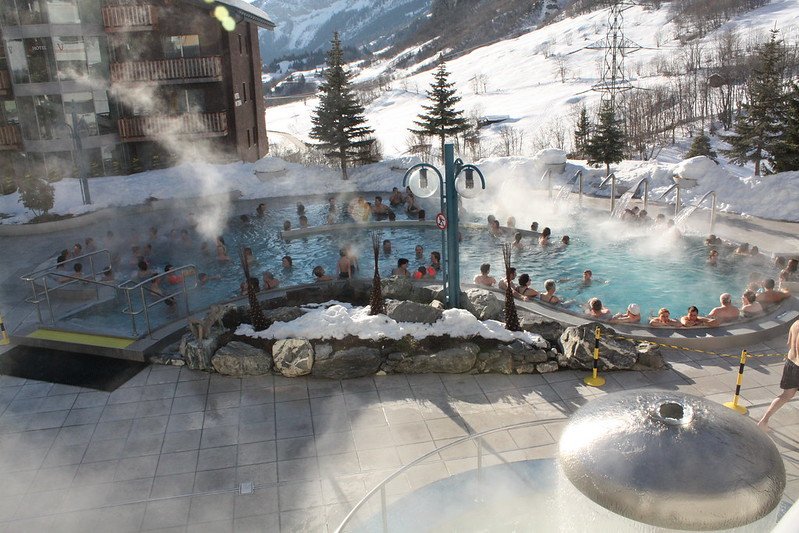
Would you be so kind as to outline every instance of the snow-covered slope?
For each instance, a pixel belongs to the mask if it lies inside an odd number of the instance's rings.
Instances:
[[[599,101],[599,95],[590,89],[599,79],[603,51],[584,48],[605,37],[608,10],[601,10],[554,23],[516,38],[479,48],[447,63],[461,99],[460,106],[468,115],[507,115],[511,119],[503,124],[524,133],[528,146],[534,136],[544,135],[555,128],[565,128],[570,139],[574,116],[584,103],[590,107]],[[432,80],[432,71],[417,72],[418,64],[394,71],[391,59],[359,72],[355,82],[366,81],[390,72],[394,80],[382,94],[367,106],[366,115],[383,146],[386,157],[402,155],[407,151],[407,133],[426,98],[425,92]],[[626,62],[634,85],[644,87],[663,81],[662,77],[645,75],[648,69],[638,69],[656,59],[682,53],[675,38],[676,29],[668,9],[652,10],[635,7],[625,12],[625,32],[627,37],[645,48],[628,57]],[[745,37],[763,35],[777,24],[785,38],[796,40],[799,29],[799,3],[794,0],[773,0],[770,4],[732,20],[702,40],[708,48],[720,32],[734,28]],[[288,132],[306,140],[310,128],[310,116],[317,102],[312,100],[270,108],[267,116],[268,128]],[[498,125],[482,132],[488,145],[497,140]],[[557,73],[559,62],[564,62],[567,72],[564,84]],[[485,80],[485,90],[475,90],[475,79]]]
[[[339,31],[343,44],[358,46],[369,44],[378,47],[395,33],[405,28],[417,18],[427,12],[431,0],[336,0],[329,2],[318,0],[253,0],[253,4],[265,10],[277,25],[274,32],[261,32],[262,54],[265,62],[285,54],[326,48],[334,31]]]

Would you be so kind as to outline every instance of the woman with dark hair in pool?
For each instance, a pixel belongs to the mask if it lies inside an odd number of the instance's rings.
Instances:
[[[441,269],[441,254],[437,251],[433,251],[430,255],[430,261],[431,263],[429,269],[431,269],[436,273],[431,275],[433,276],[438,273]]]
[[[549,227],[544,227],[539,237],[539,245],[545,246],[550,244],[551,230]]]
[[[531,279],[529,274],[525,273],[520,275],[518,279],[518,285],[516,290],[516,294],[522,299],[526,301],[533,299],[540,294],[534,289],[530,287]]]
[[[223,236],[219,235],[216,240],[216,245],[217,259],[220,261],[230,261],[230,257],[228,255],[226,245]]]
[[[291,256],[287,255],[283,257],[281,261],[282,265],[282,266],[284,270],[291,270],[293,267],[293,260]]]

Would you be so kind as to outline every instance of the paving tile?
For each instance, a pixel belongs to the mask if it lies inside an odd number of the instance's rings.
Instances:
[[[277,458],[275,441],[264,441],[255,443],[239,444],[238,449],[237,465],[241,466],[271,462],[275,461]]]
[[[224,468],[235,467],[237,459],[238,447],[235,445],[201,449],[198,458],[197,471],[210,470],[216,470]]]
[[[261,515],[238,518],[234,519],[234,533],[256,533],[280,531],[280,520],[278,512],[271,514]]]
[[[321,483],[317,480],[315,481],[306,481],[285,483],[281,483],[278,487],[279,501],[279,505],[281,512],[292,510],[301,509],[305,506],[305,502],[322,501],[322,496]]]
[[[192,494],[194,485],[195,475],[194,471],[186,473],[155,476],[149,497],[153,499],[169,498],[179,496],[183,496]]]
[[[88,443],[60,446],[55,446],[50,449],[42,465],[44,467],[60,466],[81,463],[87,447]]]
[[[121,481],[148,478],[154,478],[160,457],[156,455],[146,455],[148,456],[133,457],[120,459],[114,477],[115,481]]]
[[[186,395],[188,396],[175,397],[172,404],[171,414],[185,413],[200,412],[204,411],[206,403],[206,395]]]
[[[187,523],[191,499],[187,497],[166,500],[154,501],[148,502],[142,524],[142,529],[145,530],[178,526],[185,526]]]
[[[321,436],[313,437],[302,437],[287,439],[281,439],[276,442],[276,457],[281,460],[312,457],[316,455],[315,441]]]
[[[243,444],[254,442],[258,442],[275,439],[276,431],[276,426],[274,421],[268,421],[270,422],[252,423],[243,423],[239,425],[238,443]]]
[[[104,407],[100,406],[101,407],[79,408],[72,408],[66,418],[63,425],[65,426],[91,424],[96,424],[100,419]]]
[[[200,446],[202,448],[208,448],[238,444],[238,426],[234,425],[230,426],[212,427],[202,430],[202,434]]]
[[[320,478],[318,463],[316,457],[311,458],[295,459],[278,461],[277,465],[278,473],[278,480],[280,483],[304,480],[311,480]]]
[[[202,430],[196,430],[182,431],[166,433],[163,439],[162,453],[182,452],[199,449],[202,435]]]
[[[132,457],[158,454],[163,451],[164,435],[160,434],[146,435],[139,435],[131,434],[128,438],[123,452],[123,456]]]
[[[223,493],[216,494],[192,496],[188,520],[190,524],[202,522],[211,522],[223,520],[230,520],[232,525],[232,520],[234,516],[234,493]]]
[[[83,461],[88,463],[89,462],[105,461],[109,460],[118,459],[122,457],[126,442],[125,438],[120,439],[114,439],[95,441],[90,442],[85,453]]]
[[[171,474],[194,472],[196,471],[199,452],[195,450],[180,452],[160,454],[156,475],[160,476]]]
[[[279,511],[278,500],[278,489],[275,487],[266,487],[257,490],[250,494],[241,494],[236,496],[234,514],[235,518],[239,518],[269,514],[275,513]]]
[[[73,480],[73,485],[80,486],[93,485],[112,482],[116,473],[118,460],[109,460],[90,463],[81,463],[78,468],[75,476]]]
[[[238,485],[236,481],[237,479],[235,468],[225,468],[221,469],[197,472],[195,476],[194,493],[202,493],[206,492],[232,490]]]

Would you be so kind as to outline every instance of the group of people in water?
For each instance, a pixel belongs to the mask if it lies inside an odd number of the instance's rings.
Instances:
[[[135,229],[124,241],[108,230],[100,248],[92,236],[61,251],[56,258],[56,274],[62,283],[92,279],[111,285],[119,280],[131,280],[138,283],[151,280],[146,289],[155,295],[169,293],[168,286],[182,284],[186,277],[194,275],[200,285],[221,277],[184,269],[179,272],[166,260],[161,267],[156,267],[155,248],[159,248],[158,257],[168,258],[175,251],[196,252],[199,239],[199,255],[222,264],[232,261],[223,235],[217,236],[213,244],[199,237],[196,222],[190,220],[182,227],[174,227],[162,235],[157,226],[151,226],[144,236]],[[690,306],[684,316],[674,320],[667,308],[661,308],[649,322],[652,327],[711,327],[762,314],[770,307],[789,297],[789,290],[780,286],[785,282],[799,282],[799,258],[775,257],[771,264],[755,245],[728,243],[711,234],[705,241],[708,250],[707,265],[712,268],[734,261],[747,260],[762,270],[768,267],[776,269],[777,275],[768,276],[754,272],[736,307],[730,293],[720,294],[718,306],[703,316],[695,306]],[[328,198],[326,218],[328,223],[337,223],[345,213],[354,221],[394,219],[394,209],[404,209],[410,213],[423,213],[409,188],[404,194],[395,187],[386,204],[378,194],[371,203],[358,195],[339,208],[336,198]],[[526,272],[518,276],[515,268],[510,268],[510,282],[505,275],[498,279],[492,276],[490,263],[484,263],[473,280],[474,284],[506,290],[509,284],[513,296],[524,301],[536,300],[549,305],[575,304],[557,294],[557,283],[570,280],[545,279],[542,290],[534,289],[532,276]],[[504,242],[512,238],[512,248],[518,252],[530,246],[555,249],[569,247],[571,240],[567,234],[556,240],[549,227],[539,228],[539,222],[533,222],[528,230],[519,230],[513,217],[508,218],[504,228],[494,216],[488,216],[488,233]],[[425,253],[423,244],[416,244],[413,252],[399,256],[390,274],[417,280],[435,279],[442,268],[440,251]],[[361,268],[356,247],[349,243],[340,248],[338,259],[331,274],[322,264],[311,268],[312,282],[354,278]],[[614,323],[640,323],[642,319],[640,305],[631,302],[623,312],[615,313],[605,307],[598,297],[587,300],[584,311],[589,318]],[[259,277],[252,274],[248,282],[240,285],[241,294],[247,293],[248,284],[257,291],[280,287],[280,281],[271,270],[264,270]],[[99,249],[110,250],[110,264],[104,265],[101,272],[85,272],[86,257]],[[645,211],[625,210],[623,219],[634,222],[651,221]],[[251,248],[242,248],[242,257],[252,272],[259,266]],[[285,278],[290,276],[294,266],[293,257],[286,255],[280,259]],[[305,205],[297,203],[299,228],[309,227]],[[396,256],[391,239],[382,241],[383,258]],[[579,283],[587,289],[593,282],[593,272],[586,268]],[[260,203],[253,216],[260,219],[267,215],[266,204]],[[239,215],[241,225],[252,224],[251,215]],[[291,221],[284,222],[284,230],[291,230]],[[93,267],[99,261],[93,258]]]

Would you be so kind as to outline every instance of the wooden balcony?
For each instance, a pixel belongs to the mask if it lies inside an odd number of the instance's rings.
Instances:
[[[124,6],[118,5],[106,6],[102,8],[103,20],[106,32],[124,32],[147,31],[151,30],[156,26],[157,20],[156,11],[153,5],[146,4]]]
[[[218,81],[222,79],[222,61],[220,56],[210,56],[207,57],[171,59],[144,61],[134,61],[111,64],[111,79],[113,83],[194,83],[200,81]]]
[[[7,70],[0,70],[0,97],[4,97],[12,95],[12,86],[9,71]]]
[[[227,112],[218,112],[216,113],[186,114],[173,116],[143,116],[119,119],[118,126],[120,137],[125,142],[134,142],[148,140],[156,140],[162,137],[170,137],[177,136],[191,138],[199,138],[218,137],[227,135],[228,131]]]
[[[20,150],[22,147],[22,138],[19,126],[14,124],[0,126],[0,150]]]

